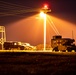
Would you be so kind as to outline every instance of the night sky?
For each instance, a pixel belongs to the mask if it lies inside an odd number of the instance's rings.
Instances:
[[[7,41],[18,41],[27,42],[31,44],[32,45],[36,45],[42,43],[43,43],[43,21],[42,21],[38,18],[39,16],[39,11],[34,11],[41,8],[42,8],[44,4],[48,4],[48,6],[52,11],[50,13],[46,13],[50,15],[55,25],[60,33],[63,37],[72,38],[72,30],[73,32],[73,37],[76,41],[76,32],[75,34],[76,30],[76,1],[74,0],[0,0],[0,25],[2,25],[6,27],[6,33]],[[50,43],[50,40],[55,33],[50,26],[48,26],[49,24],[47,23],[47,43]],[[58,26],[59,25],[61,26]]]

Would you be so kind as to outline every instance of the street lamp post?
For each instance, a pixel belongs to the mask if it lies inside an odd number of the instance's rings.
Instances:
[[[44,49],[43,49],[45,52],[46,48],[46,13],[42,12],[41,11],[40,15],[44,20]]]
[[[44,14],[44,52],[46,49],[46,14]]]
[[[46,13],[52,11],[48,9],[47,5],[45,5],[44,8],[43,8],[41,13],[40,14],[44,19],[44,52],[46,49]]]

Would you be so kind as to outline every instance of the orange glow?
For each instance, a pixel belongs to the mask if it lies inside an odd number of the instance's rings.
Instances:
[[[73,24],[64,20],[58,18],[51,15],[52,16],[48,15],[50,18],[51,16],[51,18],[59,32],[63,37],[68,38],[73,38],[72,35],[72,30],[74,33],[74,39],[76,39],[76,37],[75,32],[76,28],[75,24]]]
[[[55,25],[50,16],[47,16],[48,20],[46,20],[50,23],[49,24],[52,28],[56,34],[56,35],[60,35],[60,34],[58,30]]]
[[[30,17],[22,19],[13,23],[7,25],[6,29],[7,41],[20,41],[30,43],[32,45],[34,45],[43,44],[44,40],[44,20],[42,19],[40,19],[40,14],[36,14],[38,15],[34,15]],[[74,33],[74,39],[76,39],[76,33],[75,35],[76,28],[75,24],[73,24],[58,18],[51,15],[52,16],[48,15],[47,16],[51,17],[51,18],[60,34],[64,37],[72,38],[72,30]],[[51,39],[53,35],[56,35],[55,31],[51,28],[48,22],[47,21],[46,30],[46,43],[50,44]],[[39,19],[36,19],[36,17],[39,17]]]
[[[10,41],[20,41],[29,43],[33,45],[36,45],[42,43],[43,45],[43,40],[44,30],[43,32],[44,28],[44,22],[42,18],[41,20],[39,14],[35,15],[34,15],[30,17],[26,18],[23,19],[16,22],[12,23],[8,25],[7,25],[6,29],[7,33],[6,31],[7,35],[7,40]],[[39,19],[36,19],[36,17],[38,17],[39,15]]]

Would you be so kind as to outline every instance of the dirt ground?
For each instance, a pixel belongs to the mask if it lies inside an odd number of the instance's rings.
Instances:
[[[73,55],[74,54],[70,55],[71,54],[67,55],[69,54],[64,55],[66,54],[50,54],[46,53],[48,54],[42,53],[35,53],[37,54],[33,53],[28,53],[24,52],[26,53],[0,53],[0,75],[76,75],[76,56],[75,54]]]

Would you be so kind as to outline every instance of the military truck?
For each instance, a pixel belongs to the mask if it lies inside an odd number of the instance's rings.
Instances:
[[[60,35],[56,35],[52,37],[54,38],[51,39],[51,46],[53,49],[53,51],[58,51],[67,52],[65,51],[71,52],[72,50],[76,51],[76,46],[74,42],[75,42],[75,40],[70,38],[62,38],[62,36]]]

